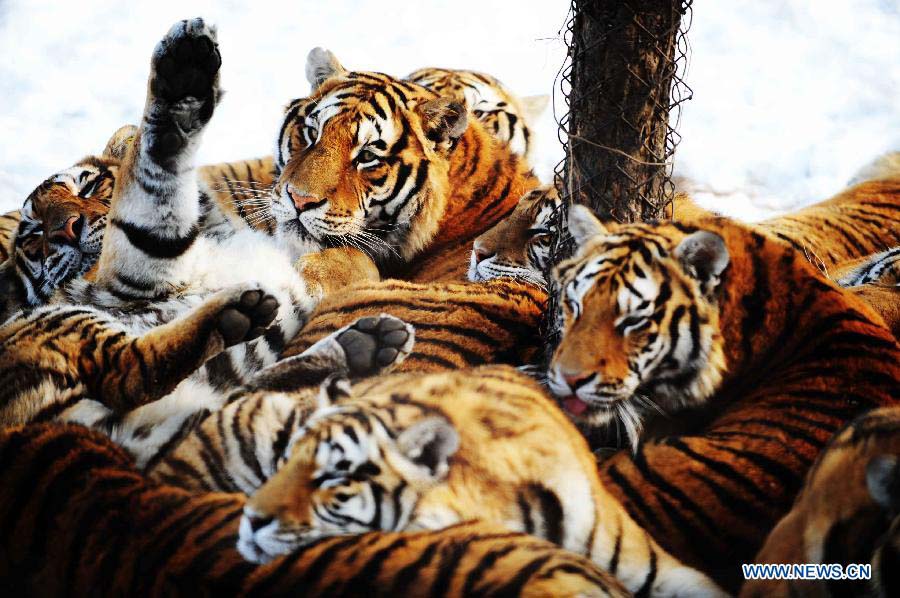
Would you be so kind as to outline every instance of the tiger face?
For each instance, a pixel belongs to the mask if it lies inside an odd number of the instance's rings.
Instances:
[[[498,79],[490,75],[474,71],[436,68],[424,68],[411,73],[405,79],[429,88],[444,96],[453,97],[464,104],[472,116],[480,122],[486,131],[509,148],[510,152],[528,159],[533,145],[533,134],[531,126],[541,115],[549,103],[549,95],[542,95],[519,97],[510,92]]]
[[[329,381],[323,385],[319,407],[297,434],[288,450],[290,455],[276,477],[270,479],[248,502],[241,521],[238,549],[245,558],[254,562],[263,562],[324,537],[380,530],[393,531],[405,529],[421,496],[448,475],[450,457],[459,446],[458,434],[450,422],[438,415],[420,417],[400,430],[393,429],[370,407],[358,402],[333,403],[349,393],[349,383]]]
[[[653,410],[671,411],[700,404],[711,395],[720,383],[725,366],[716,291],[730,257],[721,236],[702,230],[675,240],[661,229],[643,225],[614,226],[607,230],[585,207],[575,206],[569,214],[570,231],[579,249],[574,257],[560,264],[553,273],[559,285],[562,330],[561,341],[554,354],[548,372],[549,385],[573,420],[585,426],[594,427],[620,421],[634,446],[637,442],[644,415]]]
[[[423,249],[434,236],[447,203],[450,154],[468,125],[466,107],[427,88],[379,73],[345,71],[330,52],[317,48],[310,53],[306,69],[313,91],[309,97],[297,99],[288,106],[275,150],[275,165],[279,176],[273,190],[272,210],[279,236],[298,254],[334,246],[357,246],[381,264],[396,257],[406,262]]]
[[[101,156],[88,156],[69,168],[53,175],[45,180],[28,196],[21,209],[21,220],[12,241],[11,250],[18,278],[25,290],[26,302],[33,307],[46,303],[52,293],[64,283],[87,272],[99,259],[107,219],[120,163],[138,130],[130,124],[117,130],[109,140]]]
[[[544,273],[548,265],[550,246],[555,230],[552,219],[561,202],[554,186],[546,186],[529,192],[522,197],[512,213],[474,241],[468,276],[470,281],[485,281],[501,277],[510,277],[542,286],[546,284]]]
[[[91,157],[48,178],[29,195],[21,210],[22,218],[13,243],[18,268],[30,287],[29,300],[32,305],[44,302],[55,289],[68,280],[83,274],[92,267],[99,257],[118,166],[116,161]]]

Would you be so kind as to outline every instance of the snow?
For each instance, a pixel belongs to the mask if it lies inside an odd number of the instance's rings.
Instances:
[[[0,128],[0,210],[13,209],[44,178],[88,153],[99,152],[114,129],[141,116],[150,50],[174,20],[200,15],[217,24],[224,63],[221,81],[228,92],[206,135],[200,158],[202,162],[233,160],[270,153],[283,104],[309,91],[302,69],[307,51],[318,44],[333,50],[346,67],[402,75],[422,66],[466,67],[495,74],[519,95],[549,93],[566,51],[559,34],[569,5],[565,0],[510,3],[497,0],[467,0],[396,3],[368,0],[265,2],[180,2],[127,3],[102,0],[55,2],[12,0],[0,3]],[[900,148],[900,17],[895,0],[858,0],[854,2],[733,0],[695,3],[690,39],[693,51],[687,79],[695,94],[683,111],[680,131],[684,138],[676,155],[676,172],[691,179],[699,202],[742,218],[760,218],[824,198],[840,189],[857,169],[883,151]],[[537,125],[536,170],[545,179],[562,156],[550,110]]]

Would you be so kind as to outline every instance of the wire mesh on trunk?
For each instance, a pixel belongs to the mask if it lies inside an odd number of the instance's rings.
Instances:
[[[565,106],[553,106],[565,155],[555,171],[555,184],[563,201],[552,219],[554,233],[546,275],[550,294],[544,328],[548,360],[558,341],[558,296],[549,270],[572,253],[572,243],[566,232],[568,207],[573,202],[589,206],[601,219],[628,222],[661,219],[675,192],[671,178],[673,153],[680,140],[677,130],[682,102],[691,98],[691,90],[683,80],[689,54],[687,32],[690,26],[692,0],[572,0],[562,35],[569,53],[555,81]]]

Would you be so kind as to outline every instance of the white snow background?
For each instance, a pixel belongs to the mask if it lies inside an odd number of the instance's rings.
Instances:
[[[469,68],[494,73],[519,95],[549,93],[566,50],[560,36],[568,7],[567,0],[488,0],[422,1],[356,0],[259,2],[123,1],[96,0],[68,1],[0,0],[0,210],[15,209],[40,181],[84,155],[99,152],[118,125],[140,121],[151,49],[175,20],[199,15],[218,25],[226,95],[209,128],[200,153],[201,164],[270,154],[283,104],[308,92],[303,68],[307,51],[318,44],[333,50],[347,68],[381,71],[400,76],[422,66]],[[896,0],[708,0],[695,2],[689,39],[693,50],[686,81],[693,89],[693,99],[685,105],[679,129],[683,137],[675,158],[676,172],[691,179],[699,202],[739,217],[753,220],[825,198],[842,188],[857,169],[882,152],[900,148],[900,8]],[[539,123],[535,169],[545,180],[562,155],[550,109]]]

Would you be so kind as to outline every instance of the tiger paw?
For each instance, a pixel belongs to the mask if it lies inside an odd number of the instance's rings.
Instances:
[[[227,347],[259,337],[274,320],[278,311],[279,303],[276,298],[257,288],[245,290],[235,290],[232,298],[223,305],[216,318],[216,327]]]
[[[160,127],[160,131],[151,131],[154,150],[161,155],[169,156],[181,149],[190,134],[200,130],[210,119],[219,97],[218,76],[221,60],[214,27],[208,26],[201,18],[177,22],[157,45],[153,53],[150,86],[151,100],[148,104],[151,118],[146,119],[151,126]]]
[[[343,350],[346,358],[348,372],[351,377],[368,376],[383,372],[402,362],[408,355],[414,343],[414,330],[412,326],[393,316],[383,314],[379,316],[361,318],[338,334],[336,340]]]

